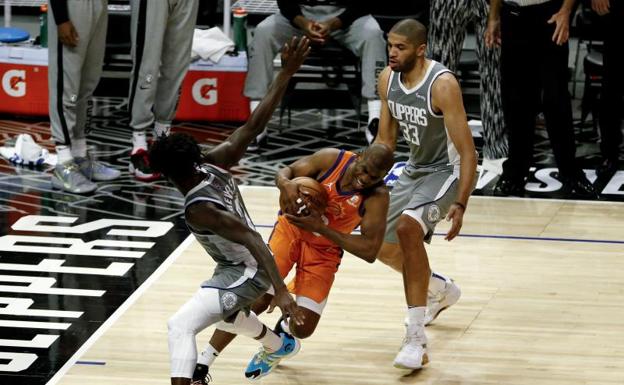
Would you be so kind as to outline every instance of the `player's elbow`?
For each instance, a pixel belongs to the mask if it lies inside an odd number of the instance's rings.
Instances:
[[[363,249],[361,253],[359,253],[360,258],[367,262],[372,264],[376,261],[378,252],[380,248],[381,247],[375,247],[375,245],[367,245],[364,250]]]
[[[368,254],[364,259],[367,263],[371,264],[375,262],[377,257],[377,253],[368,253]]]

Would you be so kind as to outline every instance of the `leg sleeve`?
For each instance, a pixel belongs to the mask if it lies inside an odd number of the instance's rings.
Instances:
[[[219,294],[217,289],[200,289],[195,293],[193,297],[180,308],[168,321],[168,338],[171,366],[171,377],[191,378],[197,361],[197,351],[195,337],[199,332],[209,326],[222,320],[222,315],[220,305]]]

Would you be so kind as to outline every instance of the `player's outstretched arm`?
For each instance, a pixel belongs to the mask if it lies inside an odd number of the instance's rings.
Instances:
[[[396,147],[398,124],[391,114],[388,104],[387,93],[389,78],[392,71],[390,67],[386,67],[380,74],[378,80],[378,92],[381,102],[381,108],[378,132],[377,136],[374,141],[374,143],[381,143],[386,145],[394,151]]]
[[[460,173],[458,193],[455,203],[451,205],[446,220],[452,220],[452,225],[445,238],[451,240],[458,235],[463,223],[463,215],[468,204],[468,200],[472,192],[477,164],[477,156],[471,131],[468,125],[465,110],[463,105],[461,89],[455,77],[450,73],[441,74],[432,86],[432,106],[441,112],[451,140],[457,150],[460,157]]]
[[[366,199],[365,203],[365,213],[360,224],[360,234],[347,234],[339,232],[329,227],[317,218],[318,214],[312,212],[309,216],[301,217],[286,215],[288,221],[308,231],[318,233],[330,240],[343,249],[370,263],[374,262],[383,241],[386,225],[386,217],[388,209],[389,195],[386,187],[382,186],[377,188],[373,194]]]
[[[282,68],[271,85],[266,95],[245,124],[234,131],[226,140],[204,155],[205,161],[227,168],[237,164],[254,138],[263,131],[284,94],[290,79],[298,70],[310,52],[309,41],[306,37],[300,38],[293,37],[290,42],[286,43],[282,50]]]
[[[303,316],[292,297],[289,293],[280,275],[274,259],[259,233],[249,227],[238,218],[226,211],[218,209],[214,204],[207,202],[199,202],[187,208],[186,217],[188,223],[195,231],[209,231],[228,240],[245,246],[263,269],[267,271],[275,292],[275,302],[282,312],[292,317],[299,324],[303,323]]]

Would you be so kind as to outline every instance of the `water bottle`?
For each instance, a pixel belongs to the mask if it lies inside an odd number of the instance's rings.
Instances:
[[[247,13],[245,9],[241,8],[236,8],[233,12],[234,19],[233,24],[234,42],[236,51],[247,51],[247,32],[246,27]]]
[[[46,48],[48,47],[48,19],[47,10],[48,12],[47,4],[42,4],[40,8],[41,13],[39,17],[40,25],[40,46]]]

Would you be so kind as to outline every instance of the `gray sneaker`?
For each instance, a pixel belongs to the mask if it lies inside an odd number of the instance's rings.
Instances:
[[[106,165],[105,164],[94,159],[89,156],[85,157],[78,157],[74,159],[81,173],[89,179],[93,181],[110,181],[119,178],[120,174],[121,174],[119,170],[113,168]]]
[[[62,164],[57,164],[54,169],[52,179],[52,185],[54,188],[63,190],[71,193],[82,194],[91,193],[97,189],[97,185],[86,178],[80,171],[78,166],[73,161]]]

